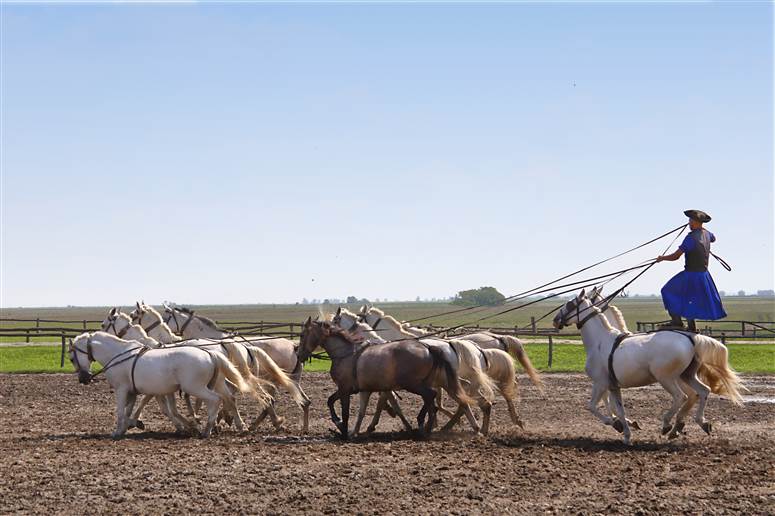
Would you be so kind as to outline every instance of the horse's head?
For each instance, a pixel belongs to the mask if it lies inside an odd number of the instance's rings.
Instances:
[[[71,338],[69,349],[69,358],[78,376],[79,382],[84,385],[91,383],[92,377],[90,372],[91,364],[94,360],[92,352],[91,333],[85,333],[78,336],[73,340]]]
[[[179,333],[181,327],[182,321],[178,320],[181,318],[181,314],[178,310],[177,307],[171,306],[164,302],[164,313],[163,320],[169,327],[171,331],[175,333]]]
[[[145,329],[153,326],[157,326],[163,322],[162,315],[152,307],[142,301],[136,303],[136,309],[130,313],[131,321],[135,324],[139,325]]]
[[[313,321],[310,315],[303,325],[300,337],[300,342],[297,353],[299,362],[302,362],[309,358],[315,349],[319,347],[330,333],[330,323],[319,321]]]
[[[570,324],[580,324],[581,320],[585,317],[594,306],[586,296],[585,290],[582,290],[577,297],[567,302],[558,312],[553,320],[553,324],[556,329],[561,329]]]
[[[109,312],[106,317],[101,324],[101,329],[106,332],[108,332],[112,329],[114,334],[116,332],[115,323],[118,317],[118,307],[113,307]]]

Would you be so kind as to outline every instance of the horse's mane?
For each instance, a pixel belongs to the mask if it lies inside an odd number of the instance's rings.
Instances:
[[[383,311],[374,307],[369,308],[369,313],[378,315],[382,319],[389,322],[394,325],[397,330],[403,335],[409,337],[415,338],[416,336],[406,331],[401,323],[392,316],[384,313]]]
[[[624,332],[628,331],[627,325],[622,313],[616,306],[610,305],[609,304],[609,308],[613,314],[618,324]]]
[[[340,337],[347,341],[349,343],[353,345],[359,345],[363,343],[363,339],[355,335],[350,332],[335,325],[329,322],[325,321],[319,321],[317,324],[328,330],[329,334]]]
[[[173,308],[180,312],[195,318],[200,321],[205,325],[212,329],[220,331],[225,331],[217,325],[217,323],[212,319],[208,317],[196,314],[194,312],[192,309],[185,307],[177,307]]]

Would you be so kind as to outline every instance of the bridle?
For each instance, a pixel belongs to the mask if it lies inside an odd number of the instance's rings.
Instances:
[[[137,317],[137,324],[141,326],[146,333],[148,333],[160,325],[162,321],[161,318],[157,320],[150,324],[147,328],[142,326],[142,320],[144,316],[147,312],[146,310],[141,310]]]
[[[375,331],[383,318],[380,316],[378,316],[374,324],[368,323],[367,318],[370,315],[376,315],[369,312],[364,313],[362,312],[358,314],[358,322],[364,323],[371,327]]]
[[[119,317],[115,316],[109,319],[109,325],[103,330],[107,332],[112,329],[112,333],[118,337],[122,339],[129,330],[133,323],[128,323],[125,327],[118,331],[116,327],[116,322]]]
[[[575,310],[576,320],[577,320],[576,327],[580,330],[586,323],[588,321],[598,315],[601,315],[603,311],[593,303],[591,306],[581,309],[580,306],[582,300],[587,298],[584,297],[580,298],[576,298],[568,302],[561,310],[562,318],[560,322],[560,328],[567,325],[567,318],[568,314]],[[588,310],[592,311],[582,319],[581,316],[581,312]],[[607,307],[607,302],[605,306]]]
[[[170,309],[168,307],[169,316],[163,320],[165,324],[169,324],[169,320],[174,320],[175,325],[177,329],[177,333],[183,336],[185,330],[189,324],[193,321],[194,317],[194,311],[187,313],[188,317],[183,323],[181,327],[177,317],[177,312],[174,308]],[[157,324],[161,323],[157,320]]]
[[[141,355],[143,349],[148,350],[147,346],[143,345],[133,347],[121,352],[114,356],[103,366],[101,370],[93,374],[90,371],[88,365],[86,369],[82,368],[80,362],[77,357],[78,352],[86,354],[90,365],[95,359],[92,350],[92,338],[88,336],[85,351],[79,348],[71,342],[70,351],[73,355],[73,361],[76,367],[76,372],[80,375],[88,375],[85,384],[91,382],[94,378],[115,366],[134,358],[135,355],[125,356],[134,351],[141,350]],[[124,359],[117,360],[122,357]]]

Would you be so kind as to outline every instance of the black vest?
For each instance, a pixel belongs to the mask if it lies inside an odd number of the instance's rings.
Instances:
[[[696,245],[693,250],[685,254],[685,271],[700,272],[707,271],[710,252],[710,236],[707,230],[701,229],[692,230],[689,236],[694,239]]]

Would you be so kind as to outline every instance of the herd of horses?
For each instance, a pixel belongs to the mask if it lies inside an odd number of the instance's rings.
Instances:
[[[81,383],[89,383],[96,375],[103,374],[116,394],[116,439],[133,427],[144,428],[141,417],[144,406],[153,398],[178,432],[209,436],[219,419],[241,431],[247,427],[237,406],[249,399],[258,405],[258,417],[247,426],[253,432],[268,416],[274,428],[281,428],[285,419],[276,413],[274,401],[280,391],[288,393],[303,413],[301,432],[308,433],[310,399],[301,387],[303,363],[319,349],[324,349],[331,362],[330,374],[336,388],[327,401],[331,417],[343,440],[360,433],[371,393],[379,393],[376,411],[365,433],[375,432],[383,410],[400,419],[406,430],[426,435],[437,427],[437,412],[450,418],[441,430],[451,430],[464,415],[474,433],[487,435],[493,402],[498,394],[505,400],[513,425],[524,426],[518,412],[517,361],[542,393],[543,383],[518,338],[486,331],[447,338],[404,323],[374,307],[364,306],[356,313],[343,308],[318,320],[306,319],[298,343],[286,338],[235,335],[219,328],[215,322],[188,309],[165,305],[162,313],[140,301],[130,315],[111,308],[99,331],[81,334],[70,343],[69,356]],[[679,331],[662,331],[631,335],[619,310],[604,301],[598,289],[588,294],[583,291],[559,309],[553,324],[558,328],[575,323],[580,329],[587,357],[586,371],[594,383],[588,408],[599,420],[621,432],[627,444],[631,438],[630,428],[640,426],[626,418],[620,389],[659,383],[671,394],[673,402],[662,418],[662,433],[673,439],[683,431],[685,417],[698,400],[695,422],[709,434],[712,427],[703,414],[710,391],[739,404],[743,387],[737,374],[729,368],[727,347],[710,337]],[[422,397],[416,430],[402,411],[399,401],[401,390]],[[349,428],[350,397],[359,393],[359,406],[354,430]],[[175,395],[184,394],[186,416],[178,410]],[[198,415],[204,403],[208,414],[202,429]],[[443,392],[453,401],[451,411],[444,406]],[[90,373],[93,361],[103,366],[97,374]],[[335,402],[340,401],[341,417],[336,413]]]

